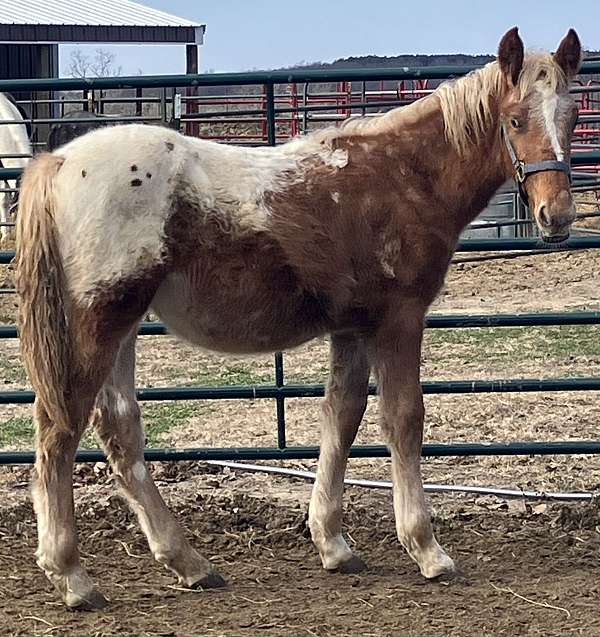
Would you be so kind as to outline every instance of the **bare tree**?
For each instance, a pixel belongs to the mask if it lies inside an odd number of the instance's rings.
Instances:
[[[115,54],[104,49],[97,49],[92,57],[86,54],[80,49],[76,49],[71,52],[68,73],[72,77],[78,78],[93,77],[112,77],[121,75],[122,67],[115,64],[116,58]]]

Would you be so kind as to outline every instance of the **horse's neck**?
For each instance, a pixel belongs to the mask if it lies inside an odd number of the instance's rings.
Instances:
[[[505,161],[503,156],[496,114],[487,135],[474,144],[461,156],[455,147],[446,140],[443,119],[439,102],[431,97],[419,108],[410,107],[404,112],[382,117],[383,134],[394,132],[399,140],[398,160],[403,161],[405,157],[410,157],[419,165],[415,167],[419,173],[428,175],[427,184],[433,199],[445,203],[438,213],[448,216],[448,210],[451,214],[450,221],[458,233],[484,209],[493,195],[507,178]]]
[[[455,212],[457,223],[460,231],[476,218],[488,204],[494,194],[507,178],[505,162],[502,151],[499,130],[494,126],[486,138],[473,145],[463,157],[459,156],[456,150],[447,144],[447,157],[441,186],[446,193],[446,200],[449,208]]]

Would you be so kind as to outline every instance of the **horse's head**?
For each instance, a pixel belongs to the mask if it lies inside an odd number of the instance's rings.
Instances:
[[[517,181],[521,192],[531,210],[544,240],[554,243],[568,238],[570,225],[575,218],[575,208],[570,190],[570,172],[569,167],[571,138],[577,119],[578,111],[575,102],[568,92],[569,82],[577,73],[581,60],[581,46],[577,34],[571,29],[561,42],[555,54],[526,54],[516,26],[505,34],[499,45],[498,60],[504,85],[500,107],[500,119],[503,151],[506,157],[507,168]]]

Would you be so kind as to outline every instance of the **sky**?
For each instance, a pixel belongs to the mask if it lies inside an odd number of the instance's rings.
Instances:
[[[600,0],[579,0],[576,4],[565,0],[450,0],[376,0],[251,0],[142,0],[142,4],[206,24],[205,44],[200,47],[200,71],[231,72],[285,67],[305,62],[332,61],[337,58],[361,55],[384,55],[448,53],[494,53],[502,33],[517,25],[527,47],[554,50],[570,26],[577,30],[585,48],[600,51]],[[184,46],[104,46],[114,53],[123,75],[177,73],[185,72]],[[62,46],[61,51],[61,71],[64,75],[72,46]],[[89,55],[98,47],[80,47]]]

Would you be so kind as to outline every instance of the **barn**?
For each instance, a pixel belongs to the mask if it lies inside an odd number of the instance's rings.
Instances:
[[[58,53],[60,44],[71,43],[126,44],[153,45],[164,44],[185,46],[187,73],[196,73],[198,69],[198,47],[203,44],[205,25],[150,8],[130,0],[106,0],[101,3],[90,0],[79,0],[67,3],[56,0],[4,0],[0,20],[0,79],[39,78],[58,77]]]
[[[56,0],[3,0],[0,21],[0,79],[45,78],[59,77],[59,44],[94,44],[180,45],[185,48],[186,73],[198,73],[199,46],[203,44],[206,25],[157,10],[129,0],[107,0],[101,3],[90,0],[79,0],[67,3]],[[36,103],[25,109],[28,115],[38,119],[58,116],[56,106],[43,101],[52,99],[50,92],[36,92]],[[14,96],[20,100],[27,100],[32,96],[23,92]]]

